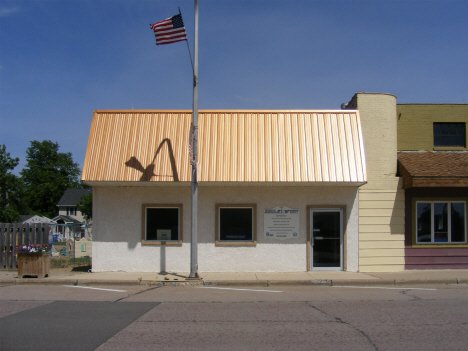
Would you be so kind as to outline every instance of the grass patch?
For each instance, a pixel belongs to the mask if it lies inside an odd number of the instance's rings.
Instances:
[[[66,244],[66,242],[54,242],[53,245],[56,246],[65,246]]]
[[[91,258],[89,257],[70,258],[66,257],[51,257],[50,262],[50,267],[53,268],[64,268],[72,266],[78,267],[91,266]]]

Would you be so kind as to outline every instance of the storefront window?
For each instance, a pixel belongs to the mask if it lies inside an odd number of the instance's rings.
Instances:
[[[182,205],[170,205],[166,206],[158,205],[143,205],[143,236],[142,240],[144,244],[178,243],[182,243],[181,219]]]
[[[441,202],[437,201],[425,202],[417,202],[416,207],[417,212],[416,217],[416,243],[433,243],[437,244],[458,243],[466,243],[466,227],[465,202]]]
[[[217,205],[217,233],[216,242],[217,244],[226,243],[233,245],[240,244],[240,245],[249,244],[254,244],[256,240],[255,219],[256,205]]]

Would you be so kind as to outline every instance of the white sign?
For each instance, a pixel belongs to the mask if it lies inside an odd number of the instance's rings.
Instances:
[[[290,208],[286,206],[283,207],[277,206],[271,209],[264,209],[264,233],[266,238],[283,240],[286,239],[291,239],[298,238],[299,228],[299,210]]]
[[[171,230],[169,229],[158,229],[157,232],[157,240],[171,240]]]

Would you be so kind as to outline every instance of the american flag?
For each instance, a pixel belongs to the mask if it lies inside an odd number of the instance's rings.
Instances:
[[[156,39],[156,45],[168,44],[177,42],[187,40],[187,38],[181,14],[171,17],[164,20],[150,25],[151,29],[154,31]]]

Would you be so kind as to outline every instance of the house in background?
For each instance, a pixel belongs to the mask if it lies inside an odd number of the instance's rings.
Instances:
[[[37,223],[42,223],[55,224],[55,221],[52,220],[46,217],[35,215],[20,215],[21,221],[21,223],[30,223],[28,224]]]
[[[92,238],[92,223],[86,221],[81,212],[77,209],[77,205],[80,201],[81,197],[92,193],[92,189],[86,188],[88,189],[67,189],[57,204],[59,215],[53,218],[57,225],[54,233],[58,235],[63,239],[74,237],[83,237]]]
[[[468,104],[397,104],[398,128],[398,155],[399,171],[404,180],[405,198],[405,269],[441,269],[468,268],[467,213],[468,189],[468,151],[467,144]]]
[[[93,192],[91,188],[87,188],[85,189],[67,189],[59,201],[57,205],[58,209],[58,214],[62,216],[67,216],[72,218],[80,222],[84,222],[86,221],[83,216],[81,212],[77,209],[77,205],[80,201],[81,197],[85,196]]]

